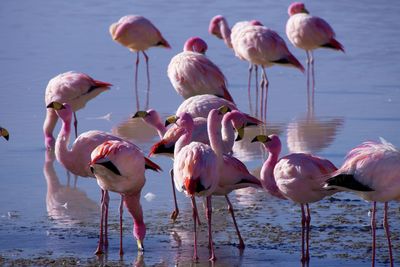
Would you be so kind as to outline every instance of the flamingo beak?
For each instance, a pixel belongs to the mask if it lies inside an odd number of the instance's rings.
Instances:
[[[238,141],[242,140],[244,136],[244,126],[241,127],[237,129],[236,130],[238,134],[235,140],[235,142]]]
[[[47,108],[54,108],[52,109],[58,110],[65,109],[65,106],[59,102],[54,101],[47,105]]]
[[[148,114],[148,112],[146,111],[137,111],[132,118],[143,118],[147,116]]]
[[[269,141],[271,141],[271,140],[268,136],[264,135],[257,135],[256,138],[255,136],[251,142],[253,143],[254,142],[258,142],[265,143]]]
[[[310,14],[309,13],[309,12],[305,7],[302,9],[302,13]]]
[[[179,118],[178,116],[174,115],[167,117],[166,121],[165,122],[165,127],[166,127],[171,124],[173,123],[177,123],[176,122]]]
[[[5,128],[1,128],[0,126],[0,136],[3,136],[8,142],[9,138],[9,133]]]
[[[143,241],[138,239],[137,242],[138,250],[140,251],[144,251]]]

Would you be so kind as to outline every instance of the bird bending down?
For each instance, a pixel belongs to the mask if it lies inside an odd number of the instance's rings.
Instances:
[[[303,3],[299,2],[294,2],[289,6],[288,11],[289,18],[286,25],[286,34],[290,42],[296,47],[306,51],[307,59],[307,84],[308,102],[310,107],[313,108],[314,104],[315,83],[313,49],[314,50],[318,48],[329,48],[344,52],[344,48],[342,44],[335,39],[335,32],[325,20],[316,16],[311,16]],[[310,96],[310,79],[312,79],[312,91]]]
[[[159,46],[167,48],[171,48],[169,44],[164,38],[156,27],[149,20],[142,16],[136,15],[128,15],[121,18],[118,22],[111,24],[109,30],[113,40],[128,48],[131,52],[136,52],[137,55],[135,67],[135,87],[136,105],[136,109],[140,110],[138,84],[138,76],[139,54],[141,51],[145,59],[146,63],[147,83],[147,91],[146,109],[148,108],[149,102],[150,80],[149,67],[148,63],[149,59],[145,51],[146,50],[152,47]]]
[[[110,83],[95,80],[89,76],[83,73],[72,71],[61,73],[50,80],[46,88],[45,95],[45,102],[46,106],[52,102],[67,103],[70,105],[73,111],[75,132],[75,137],[77,137],[77,120],[75,112],[85,106],[87,102],[106,90],[108,90],[111,85]],[[47,149],[51,149],[54,146],[55,140],[53,136],[53,131],[57,122],[58,117],[54,109],[47,109],[46,116],[43,127],[43,130],[45,138],[45,145]]]
[[[126,206],[134,221],[133,234],[137,241],[138,250],[144,250],[143,243],[146,232],[146,227],[143,218],[143,213],[140,201],[141,191],[145,183],[145,169],[149,168],[155,171],[162,170],[159,166],[144,156],[141,150],[135,145],[129,142],[117,140],[106,141],[95,148],[91,154],[90,168],[97,180],[97,182],[103,192],[110,191],[121,194],[120,213],[120,226],[122,226],[123,208],[122,203]],[[122,236],[122,227],[120,229],[120,255],[123,255]],[[102,237],[100,237],[99,248],[101,250],[103,246]],[[99,235],[102,236],[102,230]]]
[[[219,38],[222,38],[228,46],[234,50],[236,56],[240,59],[249,62],[252,67],[252,65],[261,66],[262,70],[262,77],[260,85],[261,89],[260,110],[261,118],[265,120],[267,107],[268,80],[265,70],[266,67],[270,67],[276,64],[295,67],[304,72],[304,68],[301,64],[288,49],[284,40],[274,31],[264,26],[259,21],[241,22],[233,27],[231,31],[225,18],[221,15],[217,15],[210,21],[209,32]]]
[[[179,94],[185,99],[195,95],[210,94],[218,96],[226,99],[229,101],[234,102],[227,88],[226,79],[219,67],[206,57],[205,53],[207,49],[207,45],[200,37],[191,37],[185,42],[183,51],[172,58],[168,66],[168,77],[175,90]]]
[[[282,147],[280,139],[277,135],[272,135],[268,136],[262,135],[258,135],[251,142],[259,141],[263,143],[269,155],[262,168],[261,178],[264,188],[272,194],[278,197],[283,197],[291,200],[301,205],[302,217],[302,253],[301,262],[309,262],[309,237],[311,216],[308,203],[317,202],[325,197],[337,192],[336,190],[327,190],[323,189],[323,183],[326,176],[337,169],[330,161],[310,154],[300,153],[293,153],[285,156],[279,159],[279,155]]]
[[[91,156],[91,152],[99,145],[108,140],[123,140],[118,137],[105,132],[94,130],[85,132],[79,135],[74,142],[71,148],[68,147],[71,133],[72,107],[66,103],[62,104],[58,102],[51,102],[47,107],[52,109],[62,122],[61,128],[56,140],[55,147],[55,152],[57,160],[69,171],[76,175],[83,177],[90,177],[95,178],[94,174],[91,171],[88,162],[90,162]],[[105,227],[104,246],[108,247],[108,205],[109,197],[108,192],[102,190],[102,201],[104,208],[102,205],[102,213],[101,217],[104,221]],[[96,254],[102,253],[102,250],[97,250]]]
[[[0,127],[0,136],[1,136],[8,141],[9,139],[9,134],[8,130],[2,127]]]
[[[376,207],[376,202],[384,202],[384,220],[383,225],[386,233],[388,245],[390,262],[390,266],[394,266],[388,219],[388,202],[394,200],[400,201],[400,151],[392,144],[382,139],[381,142],[371,141],[365,142],[349,151],[342,166],[335,172],[331,176],[326,182],[324,187],[328,189],[333,188],[343,191],[349,191],[355,193],[365,200],[373,202],[372,209],[371,223],[372,235],[372,266],[375,266],[376,219],[375,221]]]

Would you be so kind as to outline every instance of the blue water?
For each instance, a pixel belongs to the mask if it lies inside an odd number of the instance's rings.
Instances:
[[[279,33],[287,42],[289,49],[305,65],[305,52],[292,47],[284,33],[289,1],[116,1],[93,0],[81,1],[25,1],[3,0],[0,4],[0,20],[2,39],[0,48],[1,100],[0,125],[10,131],[10,142],[1,139],[0,230],[0,256],[13,258],[45,255],[50,251],[54,257],[69,255],[85,259],[93,257],[97,239],[99,188],[93,180],[78,178],[75,188],[73,175],[68,181],[66,170],[55,160],[50,176],[45,177],[42,126],[45,114],[44,91],[49,80],[59,73],[74,70],[86,73],[97,79],[113,83],[112,89],[93,100],[82,110],[78,112],[79,132],[96,129],[123,133],[134,141],[146,152],[157,139],[156,133],[150,130],[140,131],[129,118],[136,110],[133,88],[134,55],[111,39],[108,30],[110,24],[127,14],[140,14],[150,19],[159,28],[173,49],[149,49],[151,76],[150,107],[155,108],[164,116],[174,113],[182,100],[174,91],[166,75],[167,66],[171,58],[182,50],[184,41],[190,36],[201,36],[208,44],[207,56],[220,67],[227,77],[230,91],[241,110],[249,112],[247,93],[247,63],[239,60],[223,43],[207,33],[209,20],[215,15],[223,14],[231,25],[240,20],[256,19]],[[270,85],[268,100],[267,131],[278,133],[283,141],[283,154],[300,149],[306,150],[328,158],[335,164],[340,165],[346,152],[363,141],[384,138],[400,148],[400,74],[399,5],[394,1],[379,2],[370,0],[357,3],[342,1],[307,1],[306,6],[311,13],[325,18],[335,30],[338,38],[345,46],[346,53],[324,50],[315,51],[316,82],[315,111],[313,118],[307,119],[306,76],[293,68],[273,67],[267,70]],[[253,266],[298,266],[300,222],[299,207],[289,203],[282,204],[260,192],[253,192],[256,197],[247,199],[232,193],[232,199],[242,214],[239,219],[247,247],[242,257],[232,244],[237,242],[227,213],[218,219],[220,223],[227,221],[227,234],[220,230],[216,235],[218,265]],[[368,204],[349,194],[339,194],[336,198],[312,205],[315,209],[312,224],[311,265],[348,266],[364,266],[369,264],[371,238],[368,229]],[[142,200],[148,228],[145,253],[142,259],[146,265],[187,265],[191,262],[192,240],[189,203],[185,197],[180,195],[182,221],[175,226],[168,219],[172,206],[168,171],[172,164],[169,158],[158,157],[154,159],[165,171],[159,175],[148,171],[143,196],[150,192],[156,195],[153,201]],[[235,145],[235,153],[252,170],[260,169],[263,161],[261,150],[244,142]],[[399,221],[400,215],[398,203],[392,203],[391,219],[395,260],[400,263]],[[135,245],[128,224],[125,235],[126,254],[124,260],[129,264],[137,257]],[[384,230],[378,228],[380,246],[377,254],[378,264],[384,266],[387,258]],[[48,212],[46,199],[51,181],[54,181],[54,196],[59,202],[55,213]],[[118,235],[115,227],[108,259],[118,259]],[[145,68],[140,66],[140,98],[143,106],[145,95]],[[275,240],[271,237],[279,225],[283,236],[290,236],[289,241]],[[205,240],[200,249],[201,260],[206,266],[207,248]],[[112,203],[115,224],[118,196],[113,194]],[[328,237],[336,231],[334,246]],[[250,219],[245,213],[248,208],[253,208]],[[249,135],[258,134],[257,130],[249,131]],[[224,208],[222,200],[216,203]],[[336,227],[339,220],[342,227]]]

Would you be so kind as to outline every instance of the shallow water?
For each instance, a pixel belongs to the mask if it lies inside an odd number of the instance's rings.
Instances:
[[[305,64],[305,53],[289,45],[284,32],[289,1],[217,1],[74,1],[23,1],[3,0],[0,5],[0,18],[3,40],[0,49],[0,63],[2,95],[0,99],[0,125],[10,131],[10,141],[0,140],[1,157],[0,214],[0,263],[31,259],[25,264],[38,265],[56,259],[82,264],[131,264],[153,266],[192,265],[192,231],[190,204],[184,196],[179,195],[181,214],[178,223],[172,224],[169,219],[172,204],[168,171],[172,161],[164,156],[153,159],[164,169],[163,173],[148,172],[142,200],[147,230],[144,255],[137,255],[135,242],[132,237],[130,219],[125,215],[125,256],[121,262],[118,255],[117,195],[111,195],[111,242],[107,258],[97,259],[93,255],[97,242],[99,188],[94,180],[70,177],[57,161],[45,163],[42,127],[45,114],[44,91],[49,79],[62,72],[73,70],[84,72],[97,79],[114,83],[111,90],[99,96],[78,112],[79,132],[96,129],[117,133],[134,141],[146,152],[157,139],[156,133],[129,119],[136,110],[133,88],[133,65],[136,57],[109,37],[108,26],[125,14],[141,14],[152,20],[172,46],[170,50],[154,48],[149,51],[151,75],[150,107],[157,109],[164,116],[174,113],[182,99],[174,91],[166,75],[166,69],[171,57],[181,51],[184,41],[191,36],[201,36],[209,45],[208,57],[221,67],[228,80],[231,94],[243,111],[249,112],[247,93],[247,63],[241,61],[219,40],[207,33],[209,20],[216,14],[224,14],[231,25],[240,20],[257,19],[278,32],[287,42],[290,50]],[[360,142],[383,137],[399,148],[400,124],[400,73],[399,19],[400,6],[393,1],[382,3],[368,0],[359,5],[348,1],[307,1],[308,11],[326,19],[333,27],[346,50],[345,54],[328,50],[315,51],[316,80],[315,111],[307,117],[306,76],[296,70],[277,66],[267,70],[270,86],[268,99],[267,132],[278,133],[283,141],[283,154],[300,150],[316,153],[340,165],[346,152]],[[298,266],[300,251],[300,208],[292,203],[275,200],[261,191],[231,193],[231,198],[237,210],[238,222],[247,246],[242,255],[235,247],[236,236],[222,198],[214,200],[215,218],[216,266]],[[311,266],[367,266],[370,258],[369,204],[352,195],[342,193],[312,205]],[[252,146],[245,140],[235,144],[235,153],[252,170],[259,171],[264,155],[258,146]],[[398,203],[390,203],[395,263],[400,262],[400,212]],[[387,251],[383,228],[377,230],[378,242],[377,260],[379,266],[387,266]],[[208,265],[206,240],[200,239],[200,263],[195,266]],[[140,99],[144,109],[145,100],[145,69],[141,67]],[[250,138],[260,132],[249,128],[245,135]],[[149,193],[156,195],[149,201],[144,196]],[[204,224],[200,233],[207,233]]]

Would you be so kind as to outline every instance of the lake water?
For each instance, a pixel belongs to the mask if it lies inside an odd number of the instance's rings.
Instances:
[[[290,1],[125,1],[88,0],[84,1],[47,0],[27,1],[2,0],[0,4],[0,21],[3,40],[0,49],[1,97],[0,125],[10,131],[10,141],[0,140],[1,159],[0,210],[0,263],[33,265],[48,264],[92,264],[155,266],[192,266],[192,230],[190,202],[182,195],[178,196],[181,212],[178,222],[172,225],[168,215],[173,209],[168,171],[172,165],[170,159],[161,156],[154,159],[163,169],[163,173],[146,172],[147,182],[143,190],[142,202],[147,230],[144,255],[137,254],[136,244],[131,234],[131,219],[125,214],[125,254],[122,260],[118,255],[118,195],[111,194],[110,247],[106,257],[96,258],[93,254],[97,244],[100,193],[97,184],[91,179],[68,177],[66,170],[56,161],[45,162],[46,153],[43,142],[42,126],[45,115],[44,92],[48,81],[57,74],[71,70],[87,73],[93,77],[113,84],[111,90],[99,96],[78,112],[79,132],[96,129],[117,133],[130,138],[146,152],[157,139],[156,133],[150,129],[140,130],[130,117],[136,110],[133,85],[135,55],[110,39],[108,26],[125,14],[139,14],[151,19],[171,45],[172,49],[149,49],[151,76],[150,107],[157,109],[164,116],[173,114],[183,99],[175,93],[166,75],[168,61],[182,50],[184,41],[190,36],[201,36],[210,46],[207,54],[223,71],[228,79],[230,91],[241,110],[249,112],[247,93],[247,63],[239,60],[223,43],[207,33],[209,20],[216,14],[223,14],[231,25],[240,20],[256,19],[279,33],[287,42],[289,49],[305,65],[305,52],[294,48],[288,41],[284,32]],[[278,133],[283,141],[282,155],[302,148],[327,158],[339,166],[346,152],[363,141],[382,137],[400,147],[400,38],[399,4],[395,1],[313,1],[305,2],[309,11],[326,19],[336,31],[337,37],[345,46],[346,53],[320,49],[315,52],[316,84],[315,111],[312,117],[307,117],[306,76],[294,69],[277,66],[266,70],[270,84],[268,100],[267,131]],[[292,203],[277,200],[260,191],[245,190],[231,194],[246,247],[241,255],[235,245],[236,235],[223,198],[214,200],[215,220],[216,266],[298,266],[300,251],[300,207]],[[371,238],[369,227],[369,204],[350,194],[341,193],[312,205],[311,266],[369,266]],[[245,140],[235,145],[235,154],[256,174],[263,162],[263,155],[258,146],[252,146]],[[390,203],[390,219],[395,262],[400,263],[400,209],[398,203]],[[388,266],[387,250],[383,227],[378,223],[377,266]],[[195,266],[209,266],[206,237],[200,237],[200,262]],[[141,103],[145,98],[145,70],[142,64],[140,71]],[[249,138],[259,132],[253,129],[245,132]],[[379,205],[378,222],[381,222],[383,208]],[[205,236],[206,230],[203,224],[200,236]],[[155,198],[143,198],[153,193]]]

